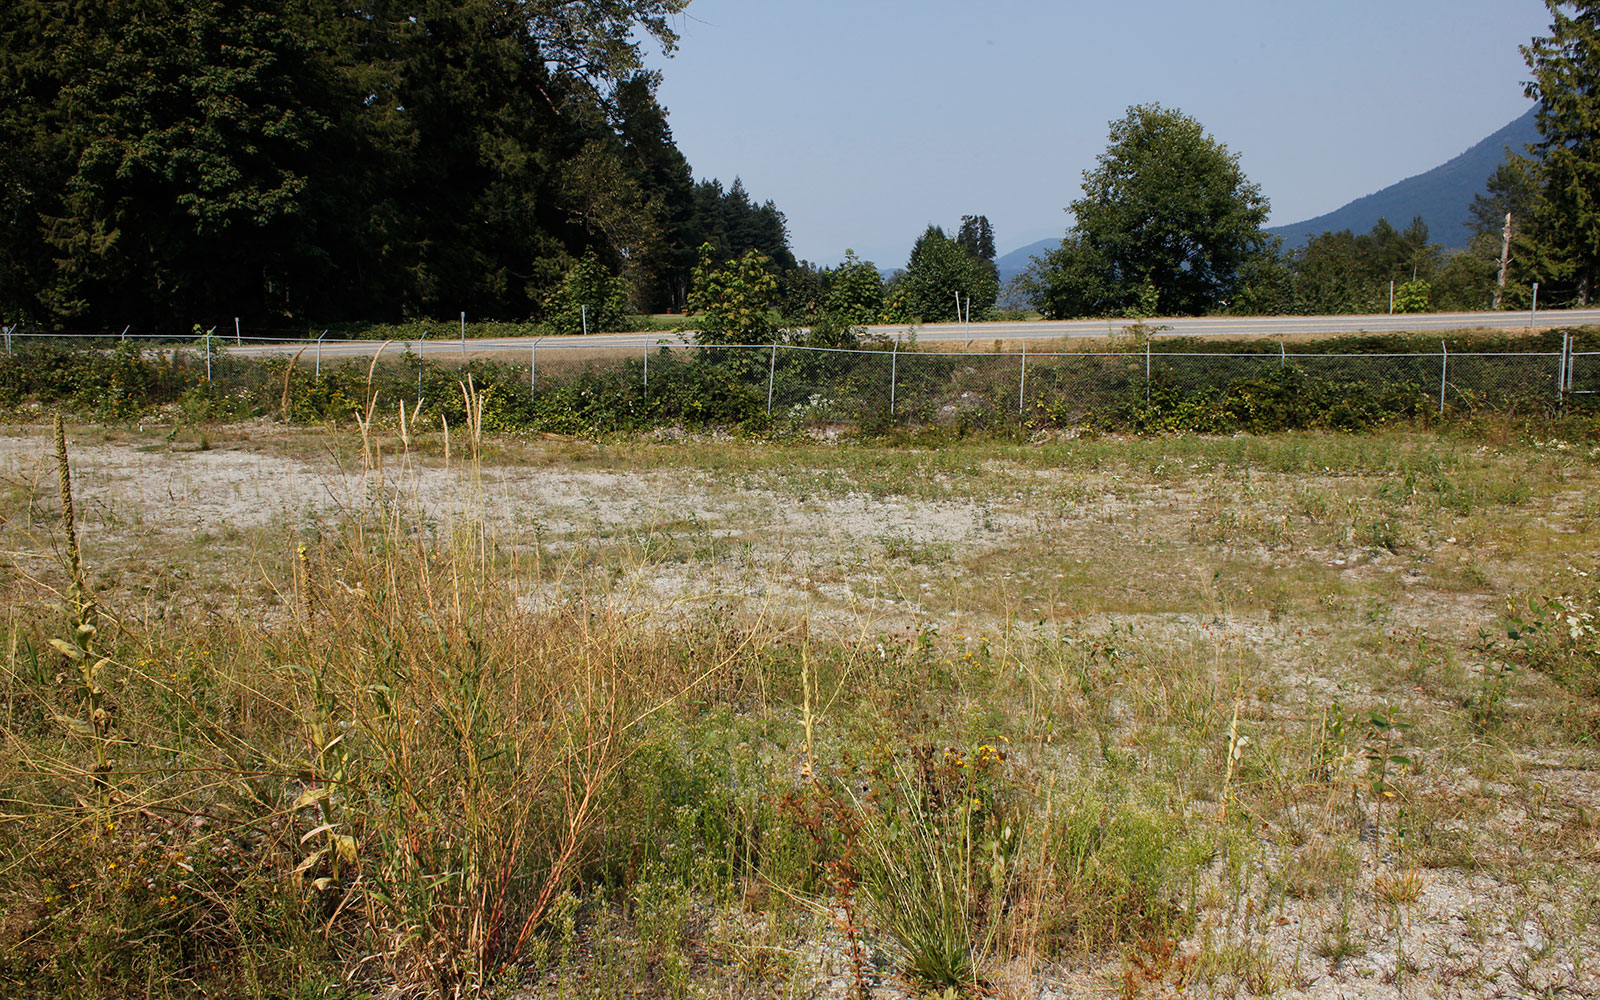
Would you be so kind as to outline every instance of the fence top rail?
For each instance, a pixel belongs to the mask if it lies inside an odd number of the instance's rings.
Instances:
[[[1041,361],[1053,358],[1122,359],[1131,362],[1156,358],[1236,359],[1254,361],[1321,359],[1423,359],[1512,358],[1562,358],[1562,352],[1483,352],[1465,351],[1412,353],[1199,352],[1175,351],[1016,351],[1000,352],[903,350],[907,358],[1027,358]],[[824,354],[883,355],[902,345],[847,348],[778,343],[740,344],[701,344],[690,341],[668,342],[673,333],[639,334],[637,343],[585,343],[580,340],[542,345],[548,349],[612,349],[652,345],[648,338],[657,336],[660,347],[690,351],[723,350],[795,351]],[[226,347],[229,341],[263,344],[338,347],[365,345],[377,348],[385,344],[409,346],[423,342],[423,338],[397,337],[382,340],[374,338],[332,338],[244,335],[216,332],[209,337],[215,347]],[[208,338],[205,334],[108,333],[104,334],[11,331],[12,338],[101,341],[136,340],[165,341],[170,348],[197,347]],[[508,336],[467,338],[480,349],[501,350],[523,347],[527,337]],[[1600,351],[1570,351],[1571,357],[1600,357]],[[512,339],[520,341],[514,346],[503,342]],[[443,339],[427,343],[446,343]]]

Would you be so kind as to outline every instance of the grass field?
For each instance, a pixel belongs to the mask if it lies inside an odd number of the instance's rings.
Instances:
[[[222,996],[787,997],[1582,996],[1600,993],[1600,635],[1600,442],[1510,421],[1437,431],[946,443],[936,448],[798,440],[775,444],[664,432],[614,441],[300,428],[264,422],[205,427],[68,426],[73,521],[64,523],[56,448],[46,427],[0,429],[0,994],[23,997]]]

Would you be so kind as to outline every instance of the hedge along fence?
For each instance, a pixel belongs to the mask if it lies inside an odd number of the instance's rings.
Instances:
[[[385,413],[401,401],[421,406],[421,418],[461,425],[466,416],[461,383],[470,379],[483,405],[483,429],[498,432],[530,429],[593,435],[671,425],[744,428],[842,426],[870,433],[905,427],[1006,430],[1069,426],[1214,432],[1328,427],[1356,429],[1388,421],[1484,411],[1549,413],[1591,401],[1600,385],[1600,356],[1574,349],[1574,337],[1562,335],[1551,350],[1397,352],[1359,353],[1344,339],[1304,345],[1292,353],[1278,343],[1199,352],[1194,341],[1111,353],[943,353],[902,350],[896,345],[850,350],[774,345],[747,347],[666,347],[628,357],[572,362],[568,351],[560,366],[484,360],[438,362],[391,350],[378,358],[314,366],[285,356],[261,360],[119,344],[106,350],[32,342],[0,358],[0,407],[61,406],[102,419],[133,419],[164,407],[190,423],[270,415],[297,422],[343,422],[377,398]],[[1548,338],[1470,346],[1547,348]]]

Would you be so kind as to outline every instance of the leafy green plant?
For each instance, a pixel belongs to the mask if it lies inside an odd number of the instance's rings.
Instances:
[[[747,251],[741,258],[718,265],[713,261],[713,248],[708,244],[700,247],[700,260],[693,273],[689,308],[700,314],[696,342],[703,344],[754,344],[771,342],[775,334],[775,323],[770,312],[778,287],[767,256],[755,250]]]
[[[1521,602],[1508,601],[1504,627],[1508,641],[1507,656],[1528,669],[1537,670],[1587,695],[1600,694],[1600,586],[1591,572],[1569,567],[1570,583],[1565,593],[1542,598],[1530,595]]]
[[[620,329],[625,307],[625,299],[621,280],[611,273],[593,251],[588,251],[568,267],[560,283],[548,296],[545,303],[547,324],[552,334],[565,335],[616,330]]]
[[[1374,827],[1377,837],[1381,839],[1384,804],[1398,795],[1397,779],[1403,770],[1414,766],[1414,759],[1401,751],[1405,741],[1405,735],[1415,725],[1391,707],[1366,713],[1366,735],[1361,754],[1367,765],[1366,786],[1374,805]]]

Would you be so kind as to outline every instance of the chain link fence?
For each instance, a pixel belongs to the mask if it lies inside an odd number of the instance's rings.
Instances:
[[[411,398],[453,408],[462,364],[484,385],[494,382],[509,426],[629,427],[661,423],[727,423],[758,417],[801,428],[845,426],[871,431],[899,427],[985,428],[1104,425],[1203,430],[1236,427],[1359,426],[1390,417],[1479,411],[1553,412],[1570,402],[1587,403],[1600,393],[1600,352],[1578,352],[1566,336],[1557,351],[1506,353],[1454,352],[1395,354],[1159,350],[1159,341],[1116,352],[956,352],[906,349],[894,342],[847,349],[794,345],[698,346],[657,335],[622,344],[473,342],[474,352],[493,351],[492,360],[468,360],[466,341],[444,353],[412,354],[417,342],[389,344],[380,371],[384,399]],[[40,362],[0,380],[18,382],[24,370],[33,387],[0,385],[0,401],[92,395],[97,402],[175,399],[200,385],[214,396],[247,399],[254,408],[334,415],[346,412],[374,388],[367,364],[384,348],[369,341],[315,341],[299,344],[299,375],[292,375],[286,357],[260,358],[238,349],[253,338],[207,338],[203,342],[140,350],[129,343],[101,349],[93,380],[64,364]]]
[[[856,350],[775,346],[657,347],[651,355],[654,375],[640,364],[641,388],[648,393],[652,377],[658,391],[686,364],[719,371],[753,390],[773,420],[814,427],[828,424],[986,427],[1021,421],[1066,426],[1099,415],[1217,402],[1256,393],[1323,406],[1340,400],[1413,413],[1558,408],[1569,395],[1600,390],[1600,353],[1501,353],[1359,354],[1135,352],[1099,353],[965,353],[887,349]],[[541,375],[534,392],[555,388],[578,369],[569,367],[564,374]],[[617,363],[608,358],[582,366],[590,374]]]

